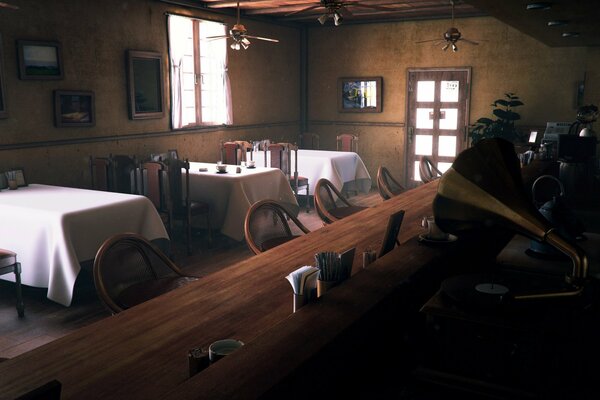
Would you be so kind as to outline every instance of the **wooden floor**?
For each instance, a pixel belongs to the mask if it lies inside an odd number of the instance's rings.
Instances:
[[[0,358],[11,358],[63,336],[74,330],[111,315],[98,299],[94,287],[90,264],[85,264],[76,281],[72,305],[65,307],[46,298],[47,289],[24,286],[23,291],[25,306],[25,318],[18,318],[15,306],[14,284],[0,279]],[[203,276],[224,268],[253,255],[244,242],[238,242],[216,233],[212,247],[207,248],[205,234],[194,236],[194,254],[188,257],[184,247],[176,235],[173,251],[173,258],[176,264],[192,275]],[[369,193],[350,197],[351,202],[358,205],[372,206],[382,201],[376,190]],[[301,211],[299,219],[312,231],[322,227],[322,223],[313,207],[309,213]]]

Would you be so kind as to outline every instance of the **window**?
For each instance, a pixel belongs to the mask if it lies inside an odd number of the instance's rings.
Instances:
[[[207,39],[214,36],[226,36],[226,28],[225,24],[173,15],[168,15],[169,41],[169,51],[171,71],[171,119],[173,129],[206,125],[232,124],[231,90],[227,70],[227,52],[226,39]]]

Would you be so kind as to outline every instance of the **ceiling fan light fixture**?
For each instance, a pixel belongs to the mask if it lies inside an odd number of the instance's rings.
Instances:
[[[343,20],[343,18],[339,12],[337,11],[336,10],[333,14],[334,24],[335,26],[339,26]]]
[[[455,43],[452,43],[452,50],[453,52],[457,52],[458,50],[458,48]]]
[[[548,10],[552,8],[552,3],[550,2],[535,2],[533,3],[529,3],[526,5],[526,9],[529,10]]]
[[[551,27],[558,26],[563,26],[568,24],[568,21],[564,20],[553,20],[547,22],[547,26]]]
[[[230,45],[231,49],[236,50],[240,50],[241,47],[239,43],[237,42],[235,42]]]
[[[319,24],[324,25],[328,17],[328,14],[324,14],[320,16],[316,19],[321,23]]]

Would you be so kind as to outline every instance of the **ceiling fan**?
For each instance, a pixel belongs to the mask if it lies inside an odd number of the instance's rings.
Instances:
[[[6,8],[15,9],[15,10],[19,9],[19,7],[8,3],[2,2],[0,2],[0,8]]]
[[[450,46],[453,52],[457,52],[458,50],[457,42],[459,41],[467,43],[474,45],[478,45],[479,43],[475,41],[463,38],[461,33],[458,29],[454,27],[454,0],[451,0],[450,2],[452,9],[452,21],[451,26],[444,34],[442,39],[433,39],[418,41],[415,43],[434,42],[434,45],[443,44],[442,50],[446,51]]]
[[[207,37],[207,39],[217,39],[230,38],[233,42],[230,46],[233,50],[247,49],[251,42],[247,39],[249,38],[273,42],[280,42],[276,39],[262,37],[252,36],[247,34],[247,30],[244,25],[240,23],[240,13],[239,0],[237,3],[237,21],[235,25],[231,28],[228,35],[217,36]]]
[[[325,8],[325,13],[316,18],[322,26],[326,23],[327,19],[332,18],[335,26],[339,26],[345,17],[346,18],[351,17],[353,14],[345,6],[359,7],[385,11],[394,11],[394,9],[375,5],[360,4],[359,2],[354,1],[320,0],[320,3],[286,14],[286,17],[307,11],[319,8]]]

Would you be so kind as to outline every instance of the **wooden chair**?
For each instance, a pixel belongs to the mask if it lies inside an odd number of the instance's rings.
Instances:
[[[92,189],[104,191],[113,191],[114,171],[112,161],[110,157],[96,157],[90,156],[90,160],[91,184]]]
[[[379,166],[377,174],[377,185],[379,193],[383,200],[386,200],[398,195],[406,190],[403,186],[394,179],[387,168],[383,166]]]
[[[136,173],[138,166],[138,162],[135,156],[121,155],[109,155],[113,166],[113,186],[112,191],[131,194],[140,194],[140,186],[138,180],[138,174]]]
[[[222,142],[221,147],[221,161],[226,164],[233,165],[239,165],[241,160],[239,156],[240,152],[240,146],[238,142],[232,141]]]
[[[206,223],[208,234],[208,239],[209,245],[212,244],[212,239],[210,225],[210,209],[208,204],[203,202],[193,201],[189,198],[190,194],[189,181],[189,173],[190,165],[188,160],[169,159],[167,162],[169,197],[166,202],[170,208],[169,230],[173,233],[173,226],[174,220],[182,220],[186,237],[186,241],[188,254],[192,254],[192,221],[194,217],[201,215],[206,216]],[[183,178],[181,171],[185,171]]]
[[[314,194],[315,207],[320,217],[325,224],[329,224],[365,209],[369,207],[359,206],[351,204],[335,187],[330,181],[325,178],[321,178],[316,184]]]
[[[247,141],[240,140],[238,141],[234,141],[239,145],[238,154],[238,159],[240,163],[243,161],[247,161],[253,157],[253,144]],[[250,156],[248,156],[248,153],[250,153]]]
[[[337,151],[358,152],[358,136],[351,134],[341,134],[336,137],[336,145]]]
[[[11,273],[15,273],[16,304],[17,311],[19,317],[24,317],[24,305],[22,295],[21,280],[20,276],[21,272],[21,264],[17,260],[17,254],[9,250],[4,249],[0,249],[0,275]]]
[[[421,156],[419,163],[419,172],[421,179],[423,183],[427,183],[439,178],[442,176],[442,172],[435,166],[433,162],[429,157],[425,156]]]
[[[139,234],[131,233],[123,233],[114,235],[106,240],[98,250],[94,260],[93,273],[95,286],[100,299],[111,312],[115,314],[196,280],[199,278],[187,275],[177,266],[155,245]]]
[[[320,137],[318,134],[309,132],[304,132],[306,133],[300,134],[300,142],[303,149],[307,149],[318,150],[320,147]]]
[[[277,143],[275,144],[270,144],[265,151],[265,160],[270,159],[270,166],[273,168],[279,168],[286,176],[290,184],[295,195],[299,197],[299,190],[303,189],[305,190],[306,212],[310,212],[309,183],[308,178],[298,175],[298,148],[296,145],[289,143]],[[295,157],[294,168],[292,172],[291,164],[291,154],[293,150]]]
[[[266,199],[255,203],[248,211],[245,218],[244,226],[246,243],[250,249],[254,254],[258,254],[294,239],[302,235],[310,232],[296,217],[288,212],[283,205],[273,200]]]
[[[145,161],[141,166],[142,194],[148,198],[153,203],[157,210],[163,223],[169,229],[172,222],[171,208],[168,202],[169,198],[167,194],[169,189],[168,182],[167,167],[165,163],[158,161]],[[170,228],[169,234],[171,234]]]

